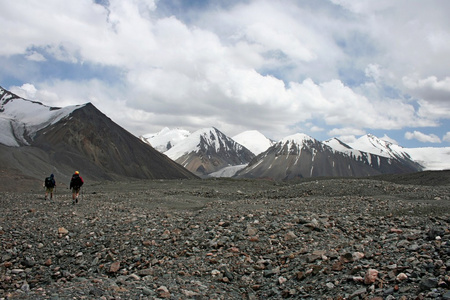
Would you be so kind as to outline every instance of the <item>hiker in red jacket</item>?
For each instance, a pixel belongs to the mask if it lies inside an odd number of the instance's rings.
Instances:
[[[75,171],[75,172],[72,177],[70,183],[70,189],[72,189],[72,204],[78,203],[78,198],[80,191],[81,188],[84,183],[83,179],[82,178],[79,174],[79,171]]]

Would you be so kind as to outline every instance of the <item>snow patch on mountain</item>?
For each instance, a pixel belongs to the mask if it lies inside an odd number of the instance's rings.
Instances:
[[[26,100],[16,96],[0,88],[0,143],[7,146],[18,147],[21,145],[29,145],[28,139],[32,139],[37,131],[55,123],[71,114],[75,110],[83,106],[70,106],[62,108],[50,107],[38,102]]]
[[[246,164],[241,164],[243,165],[239,165],[226,167],[220,170],[209,174],[209,176],[214,177],[233,177],[239,170],[243,169],[248,165]]]
[[[323,144],[324,144],[328,146],[334,151],[340,152],[345,154],[355,159],[356,160],[360,160],[367,159],[368,163],[368,164],[372,166],[371,157],[371,156],[366,153],[366,152],[355,149],[354,149],[347,144],[336,138],[332,138],[323,142]]]
[[[305,134],[301,133],[295,133],[297,134],[290,135],[286,137],[279,141],[283,144],[287,143],[285,142],[294,143],[300,145],[306,144],[304,143],[307,142],[315,142],[317,141],[313,138]]]
[[[335,150],[357,157],[360,157],[365,152],[388,158],[407,158],[422,165],[424,170],[441,170],[450,169],[450,147],[434,147],[412,148],[405,148],[388,141],[378,138],[370,134],[369,134],[359,138],[359,139],[352,143],[346,144],[335,138],[325,141],[324,144],[326,144]],[[370,155],[366,157],[370,160]]]
[[[424,167],[424,170],[450,170],[450,147],[444,147],[440,148],[436,147],[423,147],[421,148],[409,148],[405,149],[410,155],[412,159],[420,164]]]
[[[265,151],[275,143],[263,135],[263,134],[256,130],[248,130],[250,131],[245,131],[239,134],[232,137],[233,140],[242,145],[256,155],[257,155]]]
[[[166,155],[173,160],[176,160],[182,156],[189,153],[194,152],[200,152],[202,145],[202,143],[208,147],[215,150],[216,152],[221,149],[222,145],[225,145],[220,141],[224,138],[219,135],[220,133],[216,128],[213,127],[209,128],[204,128],[197,131],[191,134],[180,143],[177,144],[173,147],[165,152]],[[223,149],[226,150],[231,150],[229,149]]]
[[[166,127],[160,131],[156,133],[151,133],[140,136],[141,140],[149,144],[158,151],[163,153],[170,149],[180,142],[186,139],[190,134],[190,132],[186,130],[177,128],[178,129],[170,129]]]
[[[347,144],[354,149],[369,153],[376,154],[376,155],[388,158],[395,158],[395,157],[399,158],[408,157],[407,153],[404,148],[391,142],[383,140],[371,134],[368,134],[361,137],[354,142]]]

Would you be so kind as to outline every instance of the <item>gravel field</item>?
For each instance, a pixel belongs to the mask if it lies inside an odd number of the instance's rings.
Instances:
[[[265,180],[235,180],[229,179],[136,181],[125,183],[87,183],[78,204],[72,205],[70,192],[66,187],[59,187],[53,201],[44,200],[44,192],[0,192],[0,242],[0,299],[293,299],[450,299],[450,184],[447,178],[430,173],[427,177],[380,177],[368,179],[325,179],[284,183]]]

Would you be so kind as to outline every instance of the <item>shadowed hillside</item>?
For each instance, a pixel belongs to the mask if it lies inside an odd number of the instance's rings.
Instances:
[[[71,175],[75,170],[79,170],[85,179],[98,181],[103,180],[118,180],[122,178],[137,179],[180,179],[197,178],[193,174],[119,126],[89,103],[75,110],[71,114],[52,125],[38,131],[30,141],[30,145],[18,147],[11,147],[0,145],[0,162],[2,166],[0,178],[5,178],[0,185],[0,189],[15,190],[32,187],[39,188],[44,177],[53,172],[60,183],[68,184]],[[26,187],[15,182],[23,179],[27,182]]]

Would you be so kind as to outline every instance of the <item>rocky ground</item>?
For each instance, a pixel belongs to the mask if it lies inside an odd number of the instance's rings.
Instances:
[[[138,181],[127,183],[87,184],[78,204],[72,206],[71,197],[66,187],[59,187],[54,201],[44,201],[43,192],[0,192],[0,299],[282,299],[450,299],[450,180],[434,173],[425,177],[353,179],[334,179],[284,183],[261,180],[240,180]]]

